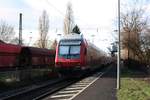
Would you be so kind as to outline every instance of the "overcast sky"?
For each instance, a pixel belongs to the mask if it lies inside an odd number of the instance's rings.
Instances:
[[[23,38],[27,44],[29,41],[30,37],[32,37],[31,42],[33,42],[37,39],[38,35],[38,23],[39,17],[42,13],[43,10],[46,10],[49,16],[50,25],[49,32],[49,39],[53,39],[56,38],[57,34],[62,34],[63,32],[63,22],[65,15],[66,10],[66,6],[68,2],[69,1],[72,3],[72,6],[75,23],[79,26],[81,31],[87,39],[91,40],[91,42],[93,38],[94,44],[95,44],[99,47],[105,50],[109,46],[113,39],[113,30],[117,29],[116,23],[115,25],[117,18],[117,2],[118,0],[0,0],[0,20],[3,20],[12,25],[15,27],[16,33],[18,33],[19,13],[21,12],[23,15]],[[149,0],[141,0],[141,2],[145,5],[149,6]],[[122,4],[126,2],[125,4],[130,4],[129,0],[121,0]],[[94,39],[93,37],[92,39],[91,35],[95,35]]]

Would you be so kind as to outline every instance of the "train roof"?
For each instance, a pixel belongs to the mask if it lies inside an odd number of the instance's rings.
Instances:
[[[67,35],[66,35],[61,38],[61,40],[82,40],[83,39],[83,35],[78,34],[74,33],[72,33]]]
[[[0,43],[0,52],[5,53],[3,52],[12,53],[20,53],[21,49],[21,46],[19,45],[10,44],[4,43]]]
[[[43,48],[31,47],[23,47],[22,50],[25,51],[23,50],[27,51],[25,50],[29,51],[29,54],[34,55],[54,55],[55,54],[55,50]]]
[[[80,45],[82,40],[83,40],[83,36],[79,34],[73,33],[66,35],[61,38],[59,42],[59,45]]]

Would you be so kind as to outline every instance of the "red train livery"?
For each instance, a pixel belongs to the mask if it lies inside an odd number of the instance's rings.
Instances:
[[[18,45],[8,44],[1,42],[0,43],[0,71],[4,70],[2,69],[8,70],[16,68],[21,69],[32,67],[33,68],[38,68],[47,66],[49,67],[51,67],[49,66],[54,67],[55,59],[55,50],[51,50],[42,48],[30,47],[26,47]]]
[[[103,60],[106,56],[106,53],[99,49],[95,46],[93,44],[89,43],[84,39],[82,35],[76,34],[74,33],[72,34],[64,36],[62,39],[61,38],[57,46],[56,50],[55,65],[59,72],[64,74],[65,73],[69,73],[77,71],[80,71],[88,69],[94,69],[98,67],[101,67],[99,66],[106,63],[108,63]]]
[[[9,68],[15,67],[19,66],[19,55],[21,51],[21,49],[22,47],[18,45],[7,44],[2,42],[0,42],[0,69]]]
[[[22,49],[20,53],[20,65],[23,67],[28,66],[32,66],[32,68],[36,67],[34,68],[40,67],[38,68],[43,67],[47,67],[45,66],[49,67],[52,66],[50,67],[54,67],[55,63],[54,65],[55,61],[54,63],[55,57],[55,50],[51,50],[43,48],[29,47],[22,47]]]

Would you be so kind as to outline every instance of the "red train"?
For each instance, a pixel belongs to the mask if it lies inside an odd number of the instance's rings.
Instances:
[[[44,66],[51,67],[49,66],[53,67],[55,62],[54,63],[55,57],[55,50],[51,50],[40,48],[30,47],[26,47],[18,45],[8,44],[1,42],[0,43],[0,71],[7,70],[7,71],[10,70],[15,69],[13,68],[22,69],[31,67],[33,68],[37,68],[46,67]]]
[[[56,49],[55,65],[59,72],[65,74],[67,73],[78,72],[85,70],[92,70],[96,68],[100,67],[100,65],[103,65],[109,63],[106,59],[107,57],[106,53],[99,49],[97,47],[90,43],[85,40],[82,35],[76,34],[69,34],[71,35],[64,36],[59,42]]]
[[[54,67],[55,63],[54,61],[55,59],[55,50],[51,50],[43,48],[29,47],[22,47],[22,50],[21,50],[19,58],[20,58],[20,62],[19,62],[21,66],[21,67],[32,66],[30,67],[35,68],[39,67],[37,68],[48,67]]]
[[[7,44],[2,42],[0,42],[0,70],[5,69],[10,69],[16,67],[20,66],[19,65],[19,55],[21,51],[21,49],[22,47],[18,45]]]

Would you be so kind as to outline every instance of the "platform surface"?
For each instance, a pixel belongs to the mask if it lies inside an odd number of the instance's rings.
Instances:
[[[117,89],[116,91],[116,67],[117,66],[113,65],[112,66],[108,72],[107,72],[95,82],[86,89],[81,93],[72,100],[117,100],[116,93]]]

